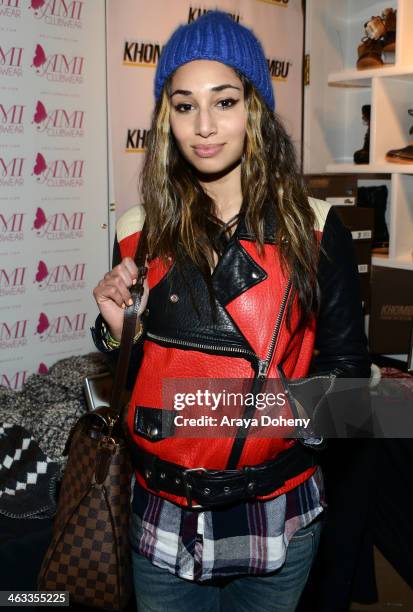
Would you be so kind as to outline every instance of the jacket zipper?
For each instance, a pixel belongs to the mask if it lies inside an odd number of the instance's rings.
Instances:
[[[247,349],[224,346],[209,345],[188,341],[166,337],[147,332],[146,337],[155,340],[171,344],[209,351],[230,352],[241,355],[247,355],[253,358],[258,365],[258,378],[266,378],[268,370],[275,348],[276,348],[281,325],[292,283],[290,278],[285,289],[283,296],[279,312],[276,321],[267,355],[265,360],[261,360],[258,355],[252,351]]]
[[[238,348],[225,346],[209,345],[183,340],[177,339],[161,336],[147,332],[146,337],[151,339],[169,343],[197,349],[209,350],[216,351],[226,352],[226,351],[235,353],[240,354],[248,355],[259,361],[259,357],[252,351],[248,349]]]
[[[284,313],[287,303],[292,283],[291,278],[290,278],[285,289],[282,300],[269,347],[267,355],[265,360],[259,360],[258,378],[266,378],[268,371],[276,346],[277,346],[280,329]]]

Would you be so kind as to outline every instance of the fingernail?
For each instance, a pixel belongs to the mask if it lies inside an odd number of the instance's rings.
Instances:
[[[124,303],[122,303],[122,309],[125,309],[126,308],[126,304]]]
[[[133,279],[132,284],[133,285],[135,285],[137,283],[137,279]]]
[[[133,304],[133,300],[131,299],[129,299],[128,304],[128,306],[131,306]]]

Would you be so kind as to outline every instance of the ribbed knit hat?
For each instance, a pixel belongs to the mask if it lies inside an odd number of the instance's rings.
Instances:
[[[173,33],[163,49],[158,64],[155,77],[155,99],[159,98],[166,79],[180,66],[191,61],[204,59],[218,61],[236,69],[247,77],[261,94],[270,109],[275,110],[275,103],[271,79],[268,67],[261,44],[251,30],[237,23],[226,13],[219,11],[209,11],[191,24],[179,26]]]

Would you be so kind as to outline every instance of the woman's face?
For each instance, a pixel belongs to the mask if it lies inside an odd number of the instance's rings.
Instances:
[[[240,162],[244,147],[247,119],[247,114],[244,103],[243,85],[234,70],[226,65],[216,61],[196,60],[181,66],[172,77],[170,95],[171,104],[170,125],[181,153],[199,172],[205,174],[222,173],[233,168]]]

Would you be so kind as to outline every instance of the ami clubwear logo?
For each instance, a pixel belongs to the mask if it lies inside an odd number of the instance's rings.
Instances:
[[[223,9],[206,9],[189,6],[188,13],[187,24],[191,23],[199,18],[203,15],[212,11],[213,10],[221,10],[226,13]],[[227,15],[231,17],[235,21],[239,23],[241,18],[239,13],[234,13],[226,12]]]
[[[85,59],[81,56],[69,56],[63,53],[55,53],[48,56],[42,45],[37,44],[35,50],[32,62],[32,66],[39,77],[45,78],[49,81],[66,83],[76,85],[82,84],[84,80]]]
[[[29,374],[27,370],[22,370],[9,373],[0,373],[0,385],[4,386],[10,389],[16,391],[21,390],[26,381]]]
[[[86,333],[86,313],[79,313],[72,315],[60,315],[50,319],[45,312],[41,312],[38,319],[35,335],[38,335],[41,342],[52,342],[50,343],[69,341],[80,339],[85,337]]]
[[[126,145],[125,152],[132,153],[143,153],[146,147],[146,143],[149,130],[143,129],[128,129],[127,132]]]
[[[39,100],[36,104],[36,108],[34,113],[32,122],[36,127],[37,133],[43,133],[49,136],[68,137],[83,137],[84,133],[84,118],[85,112],[81,110],[75,110],[69,111],[64,108],[54,108],[50,111],[47,110],[45,104]]]
[[[24,125],[23,123],[25,106],[21,104],[4,104],[0,102],[0,134],[24,134]]]
[[[21,157],[3,157],[0,153],[0,187],[22,187],[24,184],[23,174],[25,158]]]
[[[73,213],[60,212],[47,216],[42,208],[38,206],[32,228],[35,231],[37,236],[48,240],[77,239],[84,237],[84,228],[85,212],[71,212]]]
[[[17,212],[9,214],[1,213],[0,211],[0,243],[5,242],[9,242],[22,241],[24,238],[24,221],[25,213],[21,212]]]
[[[290,61],[277,59],[273,58],[267,58],[267,62],[269,70],[272,80],[281,81],[287,81],[289,73],[290,68],[292,64]]]
[[[0,297],[11,295],[20,295],[24,294],[26,290],[25,283],[25,279],[27,268],[26,266],[10,266],[7,268],[0,268]]]
[[[6,322],[0,320],[0,350],[14,348],[18,348],[26,345],[27,343],[28,319],[20,319],[22,320],[13,321],[12,323]]]
[[[5,45],[0,43],[0,77],[22,77],[23,73],[22,69],[23,57],[23,47]]]
[[[79,0],[31,0],[30,8],[33,12],[33,16],[38,20],[40,20],[49,25],[59,26],[67,28],[78,29],[82,29],[82,21],[81,21],[84,2]]]
[[[15,18],[21,18],[21,8],[22,0],[0,0],[0,18],[4,17]]]
[[[82,187],[84,182],[83,178],[85,166],[85,160],[73,160],[69,161],[64,159],[51,160],[48,163],[42,153],[37,153],[32,173],[36,178],[37,183],[50,187],[59,187],[63,188],[74,187]]]
[[[52,267],[48,266],[42,259],[38,263],[37,270],[34,281],[39,289],[43,291],[56,292],[61,292],[81,289],[85,289],[85,277],[86,263],[79,263],[67,265],[61,264]]]

